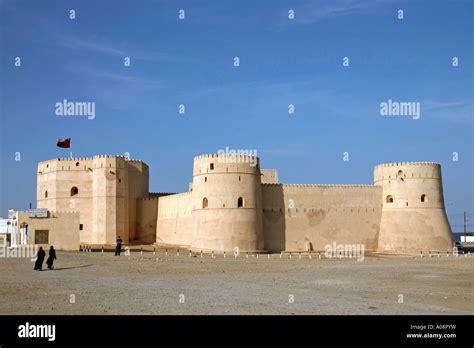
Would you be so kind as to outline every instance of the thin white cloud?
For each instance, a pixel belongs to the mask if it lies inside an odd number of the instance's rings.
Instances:
[[[425,100],[421,102],[421,109],[422,117],[426,119],[436,119],[449,121],[453,121],[465,123],[472,125],[474,121],[474,110],[473,101],[469,99],[463,100],[448,101],[430,100]]]
[[[389,0],[335,0],[333,1],[314,1],[295,9],[298,23],[305,24],[311,24],[325,19],[343,16],[360,15],[372,13],[378,10],[391,1]]]

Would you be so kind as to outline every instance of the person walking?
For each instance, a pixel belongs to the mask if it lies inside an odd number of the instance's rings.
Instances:
[[[56,252],[53,246],[51,246],[49,252],[49,256],[46,262],[48,269],[52,270],[54,268],[53,264],[55,259],[56,259]]]
[[[120,256],[122,244],[122,240],[120,236],[119,235],[116,241],[116,245],[115,256]]]
[[[36,270],[41,271],[45,256],[46,256],[46,254],[42,247],[40,247],[38,252],[37,255],[37,259],[34,266],[34,270]]]

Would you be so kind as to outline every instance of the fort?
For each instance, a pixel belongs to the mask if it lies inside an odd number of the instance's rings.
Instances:
[[[204,252],[232,252],[236,247],[242,252],[267,252],[323,250],[328,243],[365,245],[365,250],[398,253],[423,250],[451,251],[453,244],[452,232],[445,211],[440,164],[432,162],[406,162],[375,165],[373,185],[284,184],[279,183],[277,169],[260,169],[260,160],[257,156],[223,153],[201,155],[194,158],[192,179],[186,192],[178,193],[149,193],[149,166],[142,161],[128,159],[122,156],[100,155],[87,158],[59,158],[38,163],[37,177],[37,208],[46,208],[51,212],[76,212],[72,216],[80,223],[77,228],[78,238],[68,238],[82,244],[99,245],[114,244],[118,235],[127,243],[155,244],[159,246],[176,246]],[[64,234],[77,232],[63,230]]]

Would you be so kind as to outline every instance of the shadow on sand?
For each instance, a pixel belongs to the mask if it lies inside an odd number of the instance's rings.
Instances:
[[[88,264],[86,265],[71,267],[61,267],[52,269],[53,271],[62,270],[74,269],[88,267],[94,265],[92,264]]]

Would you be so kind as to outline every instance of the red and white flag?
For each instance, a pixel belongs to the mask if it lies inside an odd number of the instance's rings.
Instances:
[[[68,138],[64,139],[58,139],[57,142],[57,146],[61,148],[70,148],[71,146],[71,138]]]

